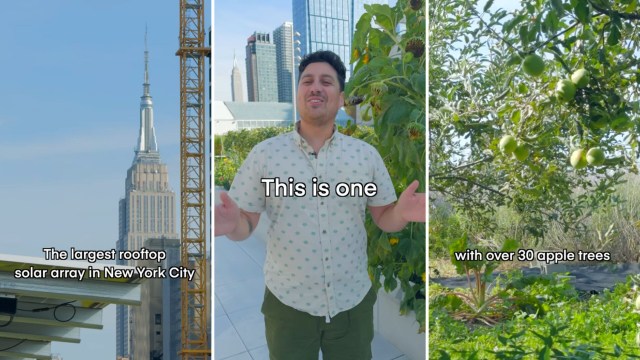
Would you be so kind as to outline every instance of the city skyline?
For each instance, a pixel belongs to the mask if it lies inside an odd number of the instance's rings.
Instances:
[[[25,1],[6,3],[0,13],[0,43],[6,54],[0,58],[0,67],[3,71],[0,92],[3,102],[0,108],[0,196],[3,200],[0,211],[5,253],[44,258],[43,248],[106,250],[113,249],[118,236],[118,200],[122,197],[127,169],[131,164],[138,138],[140,97],[143,81],[145,24],[148,29],[149,69],[155,112],[155,125],[160,154],[170,169],[170,187],[179,192],[179,59],[175,54],[179,46],[179,12],[175,3],[142,0],[133,3],[111,2],[52,1],[48,2]],[[82,329],[80,344],[52,342],[52,352],[67,360],[84,360],[89,352],[95,360],[115,360],[115,305],[110,305],[103,312],[104,329],[100,330]],[[211,3],[207,3],[206,29],[210,26]]]
[[[245,63],[246,57],[245,47],[249,36],[255,32],[261,32],[273,35],[273,31],[287,21],[292,21],[291,0],[275,0],[268,2],[249,0],[245,2],[220,1],[215,3],[213,16],[215,25],[212,53],[215,60],[214,66],[212,70],[215,81],[213,87],[213,100],[232,101],[231,80],[230,75],[233,68],[233,57],[235,51],[243,82],[243,90],[245,94],[245,101],[248,101],[247,76]]]
[[[274,30],[281,26],[285,22],[294,22],[293,15],[292,0],[274,0],[270,2],[266,2],[255,0],[248,0],[243,2],[220,1],[215,3],[213,16],[215,25],[214,34],[214,42],[212,53],[215,60],[213,71],[214,81],[212,99],[218,101],[232,101],[231,80],[230,75],[233,68],[233,61],[234,51],[236,52],[238,63],[245,64],[244,49],[247,37],[256,32],[265,32],[273,35]],[[241,75],[244,82],[243,90],[247,93],[246,72],[246,67],[240,66]],[[397,0],[388,0],[389,6],[394,6]],[[354,0],[360,4],[371,0]],[[343,59],[348,68],[349,59]],[[298,31],[297,27],[294,23],[294,31]],[[506,2],[506,0],[500,0],[496,2]]]

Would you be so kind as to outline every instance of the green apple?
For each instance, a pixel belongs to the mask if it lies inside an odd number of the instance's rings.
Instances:
[[[603,164],[605,160],[605,156],[604,152],[601,148],[597,147],[596,147],[589,149],[586,155],[586,159],[589,165],[598,166]]]
[[[571,80],[576,87],[579,88],[583,88],[587,86],[589,82],[589,73],[586,69],[582,68],[577,70],[571,75]]]
[[[517,144],[516,140],[513,136],[509,135],[504,135],[501,139],[499,143],[499,148],[502,153],[508,155],[513,153],[517,146]]]
[[[531,76],[536,77],[540,76],[543,72],[545,68],[545,64],[543,59],[539,56],[535,54],[530,54],[525,57],[522,64],[523,70],[527,75]]]
[[[518,161],[524,161],[528,158],[529,154],[529,149],[527,145],[523,143],[519,143],[515,148],[513,153],[515,157]]]
[[[571,154],[570,161],[571,166],[575,168],[576,169],[581,169],[587,166],[586,153],[584,149],[577,149]]]
[[[563,79],[557,83],[556,90],[556,95],[559,100],[564,101],[571,101],[574,97],[576,92],[576,88],[572,81],[568,79]]]

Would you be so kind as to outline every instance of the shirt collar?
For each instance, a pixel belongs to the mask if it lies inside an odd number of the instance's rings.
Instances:
[[[300,121],[298,120],[295,125],[294,131],[292,131],[293,137],[296,143],[300,148],[304,148],[304,146],[308,146],[307,141],[301,136],[299,132],[300,126]],[[343,135],[337,129],[337,127],[334,122],[332,136],[324,142],[325,145],[331,145],[335,139],[340,139]]]

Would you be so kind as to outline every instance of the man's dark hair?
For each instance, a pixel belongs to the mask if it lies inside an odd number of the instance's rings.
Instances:
[[[309,64],[319,62],[325,62],[329,64],[337,73],[338,79],[340,86],[340,90],[344,92],[346,73],[346,69],[344,64],[338,55],[331,51],[325,50],[321,50],[305,55],[299,65],[299,78]]]

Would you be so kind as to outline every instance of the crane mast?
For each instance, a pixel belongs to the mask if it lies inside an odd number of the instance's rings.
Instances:
[[[209,292],[207,291],[206,230],[207,209],[205,171],[205,58],[210,57],[211,49],[205,46],[204,0],[180,0],[180,47],[176,54],[180,59],[180,164],[181,198],[181,265],[196,271],[193,280],[181,279],[181,308],[182,330],[180,355],[182,359],[197,360],[210,358],[211,354],[207,330],[210,316],[209,307]]]

